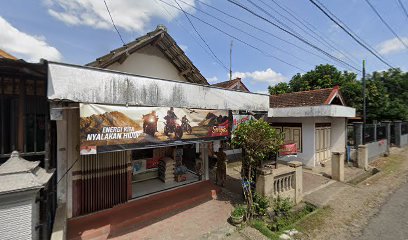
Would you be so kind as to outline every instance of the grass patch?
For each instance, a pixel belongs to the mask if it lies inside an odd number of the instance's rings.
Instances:
[[[314,212],[304,217],[294,224],[294,228],[295,228],[301,232],[306,233],[306,232],[310,232],[320,227],[332,213],[333,209],[328,206],[321,208],[318,209]]]
[[[270,239],[279,239],[279,234],[270,230],[268,227],[267,223],[262,220],[253,220],[250,224],[252,227],[256,229],[260,232],[265,236],[269,238]]]
[[[276,220],[276,218],[274,223],[269,219],[263,218],[265,219],[256,219],[250,222],[250,225],[257,230],[270,239],[279,239],[279,237],[284,231],[289,230],[295,229],[299,230],[296,224],[301,221],[306,217],[313,213],[316,209],[316,207],[310,204],[306,203],[303,207],[296,211],[291,212],[287,217]],[[276,221],[278,221],[279,227],[277,231],[273,231],[276,229]]]

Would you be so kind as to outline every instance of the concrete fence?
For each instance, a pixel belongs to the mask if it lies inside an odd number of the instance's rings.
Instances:
[[[395,121],[394,124],[395,143],[396,146],[401,148],[407,146],[408,144],[408,122]]]
[[[263,196],[266,196],[270,198],[275,198],[279,196],[285,198],[290,198],[293,202],[297,204],[302,200],[303,188],[302,186],[303,182],[303,178],[302,163],[297,161],[292,161],[288,163],[288,165],[281,166],[277,169],[265,168],[258,169],[258,174],[256,184],[256,192]]]
[[[402,148],[408,145],[408,122],[394,121],[392,125],[390,121],[384,121],[379,125],[375,120],[374,123],[366,125],[366,129],[363,129],[363,123],[358,122],[353,124],[353,135],[352,139],[353,147],[349,152],[349,157],[352,161],[356,162],[359,167],[367,169],[369,163],[379,157],[388,155],[390,146],[394,146]]]

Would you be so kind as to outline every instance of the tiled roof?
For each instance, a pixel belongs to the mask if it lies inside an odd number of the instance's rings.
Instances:
[[[250,92],[249,90],[241,80],[241,78],[237,78],[235,79],[218,83],[212,84],[212,86],[214,86],[227,89],[234,89],[233,86],[238,83],[244,89],[237,89],[235,90],[247,91],[245,92]]]
[[[190,82],[208,85],[207,81],[204,77],[175,41],[167,32],[167,29],[160,24],[155,30],[144,35],[131,42],[128,43],[123,46],[113,50],[109,53],[96,59],[96,61],[86,64],[89,66],[101,68],[105,68],[116,62],[123,63],[129,55],[150,44],[156,46],[173,64],[186,79]]]
[[[270,108],[298,107],[305,106],[315,106],[319,105],[330,104],[331,101],[336,94],[341,98],[338,86],[333,88],[322,89],[306,91],[290,93],[275,95],[270,95]]]

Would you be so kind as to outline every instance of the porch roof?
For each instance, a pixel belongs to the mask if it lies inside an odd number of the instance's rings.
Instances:
[[[234,110],[263,111],[268,111],[269,107],[269,96],[255,93],[248,93],[239,91],[224,89],[217,87],[192,83],[148,77],[109,70],[52,62],[48,62],[48,85],[47,96],[49,100],[56,101],[64,101],[135,106],[150,106],[190,108]]]
[[[343,117],[347,118],[351,117],[355,117],[356,112],[355,108],[348,107],[339,105],[320,105],[318,106],[312,106],[290,107],[274,108],[270,108],[268,112],[268,117]]]

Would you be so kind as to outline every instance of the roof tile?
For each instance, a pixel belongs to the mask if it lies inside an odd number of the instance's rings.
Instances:
[[[312,106],[323,105],[335,89],[333,88],[329,88],[325,89],[322,89],[306,91],[290,93],[275,95],[270,95],[270,107],[273,108],[295,107],[306,106]]]

